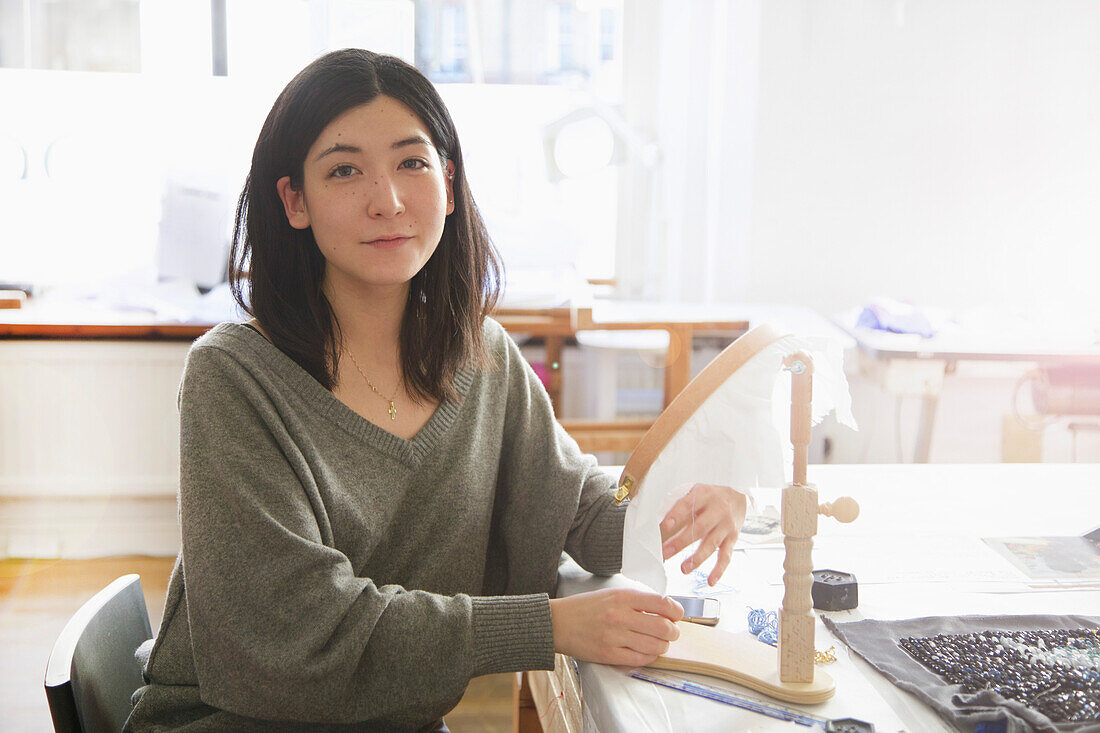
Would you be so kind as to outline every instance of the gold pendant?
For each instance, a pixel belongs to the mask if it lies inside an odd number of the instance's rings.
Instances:
[[[389,405],[388,411],[392,421],[395,421],[397,412],[394,403],[394,401],[390,400]]]

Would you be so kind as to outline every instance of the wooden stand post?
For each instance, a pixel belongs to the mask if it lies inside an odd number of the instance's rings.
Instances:
[[[783,361],[792,374],[791,437],[794,448],[794,481],[783,490],[781,525],[785,537],[784,594],[778,613],[778,650],[771,650],[748,631],[734,633],[688,623],[680,623],[681,636],[670,645],[669,651],[649,665],[654,668],[704,674],[736,683],[778,699],[801,704],[822,703],[834,694],[835,682],[825,670],[815,670],[815,618],[812,599],[812,547],[819,513],[834,517],[842,522],[852,522],[859,514],[858,504],[849,497],[841,497],[830,504],[818,505],[816,488],[807,482],[807,468],[812,416],[812,385],[813,363],[809,355],[799,351]],[[647,445],[647,440],[662,446],[673,433],[669,430],[649,431],[623,471],[617,501],[633,495],[660,450]],[[679,398],[662,417],[676,415],[675,425],[681,425],[695,408]],[[748,337],[764,337],[768,333],[753,331],[721,354],[734,356],[733,347],[749,348]],[[697,377],[684,392],[697,401],[703,399],[694,393],[702,389],[704,381]],[[744,363],[744,359],[731,366],[724,362],[723,378]],[[774,337],[750,352],[755,353],[775,341]],[[715,378],[711,390],[722,381]],[[664,443],[654,436],[665,436]]]
[[[784,576],[784,596],[778,614],[778,651],[780,680],[784,682],[812,682],[814,677],[814,617],[812,609],[812,543],[817,530],[817,490],[807,484],[806,475],[811,426],[812,382],[813,363],[809,356],[802,351],[786,358],[784,364],[792,371],[791,437],[794,448],[794,471],[792,484],[783,489],[781,521],[785,547]]]

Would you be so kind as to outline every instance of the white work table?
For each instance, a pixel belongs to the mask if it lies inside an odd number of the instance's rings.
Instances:
[[[1029,580],[979,539],[985,537],[1081,535],[1100,524],[1100,464],[1024,464],[809,466],[809,476],[824,503],[846,494],[859,500],[862,510],[858,521],[847,526],[821,516],[815,543],[814,567],[854,572],[859,582],[859,608],[829,615],[837,622],[949,615],[994,614],[1074,614],[1100,616],[1100,580],[1055,588]],[[584,731],[645,731],[677,733],[741,730],[808,730],[799,726],[628,677],[628,670],[581,662],[578,666],[584,703]],[[821,651],[835,645],[839,661],[823,667],[837,682],[837,694],[825,703],[800,709],[827,718],[853,717],[873,723],[879,733],[898,731],[953,730],[917,698],[897,688],[832,636],[818,620],[816,646]],[[740,544],[718,597],[722,605],[720,629],[744,631],[748,606],[776,611],[782,594],[782,549]],[[559,593],[565,595],[628,582],[620,576],[597,579],[568,564],[562,570]],[[672,569],[669,593],[690,593],[693,580]],[[702,677],[692,678],[754,697],[762,696],[734,685]],[[759,507],[776,501],[778,491],[757,491]],[[546,709],[542,725],[548,730],[568,730],[554,725],[555,712]]]
[[[837,315],[833,322],[852,338],[859,351],[862,371],[870,376],[887,392],[898,395],[919,395],[922,399],[920,420],[914,448],[914,463],[928,463],[939,397],[945,376],[954,373],[959,362],[1016,362],[1046,365],[1100,365],[1100,332],[1082,328],[1060,330],[1049,326],[1044,330],[1029,322],[1000,323],[998,327],[977,328],[952,324],[931,338],[923,338],[916,334],[891,333],[857,325],[858,311]]]

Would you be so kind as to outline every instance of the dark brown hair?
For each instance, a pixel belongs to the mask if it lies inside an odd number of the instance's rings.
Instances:
[[[411,283],[400,332],[400,351],[405,390],[416,400],[454,398],[454,375],[462,366],[486,364],[487,352],[482,333],[483,320],[497,304],[502,280],[502,267],[467,185],[461,150],[453,121],[435,87],[417,69],[397,58],[358,49],[343,49],[318,58],[293,78],[276,100],[263,125],[254,150],[250,171],[238,202],[230,264],[230,285],[235,298],[243,309],[258,320],[273,343],[328,389],[334,389],[341,341],[339,324],[321,286],[326,264],[311,230],[291,228],[275,186],[280,177],[289,176],[293,189],[301,190],[306,153],[326,126],[342,113],[385,94],[403,103],[419,116],[442,160],[453,162],[454,212],[447,217],[439,246]]]

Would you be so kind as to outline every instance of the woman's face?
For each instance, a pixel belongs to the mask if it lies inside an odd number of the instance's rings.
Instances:
[[[351,293],[405,286],[430,258],[441,239],[446,216],[453,211],[452,181],[453,163],[443,164],[422,121],[405,105],[389,96],[378,96],[369,103],[350,109],[333,120],[316,139],[306,155],[302,191],[293,191],[286,176],[276,183],[291,226],[300,229],[310,228],[326,261],[325,286]]]

